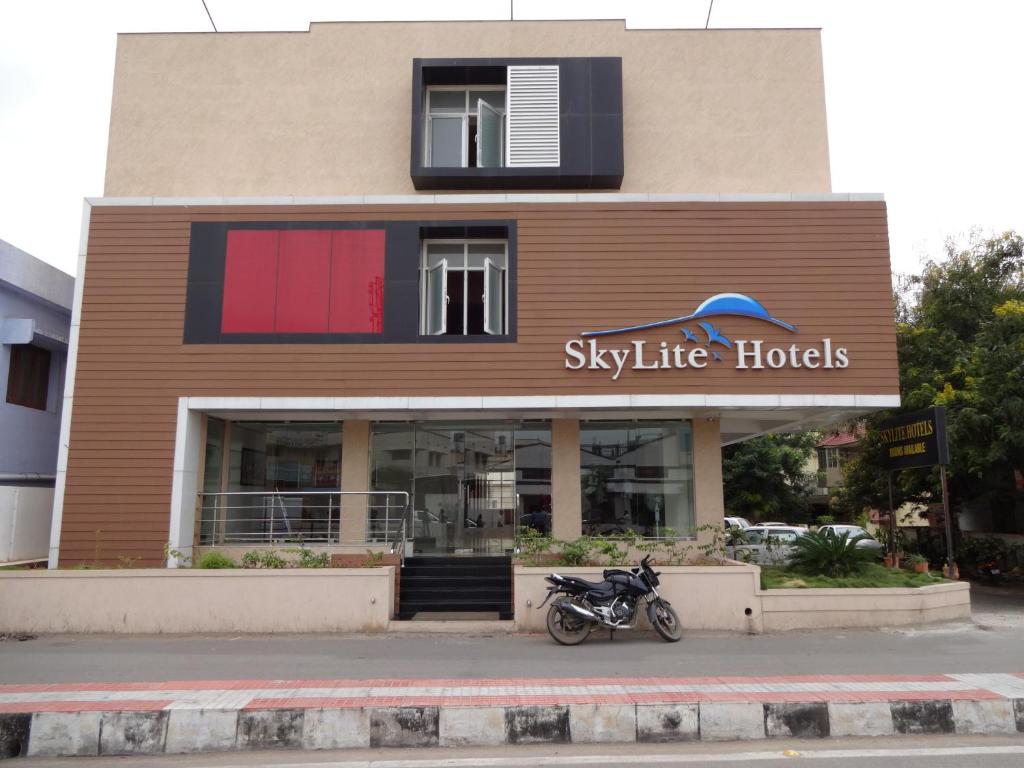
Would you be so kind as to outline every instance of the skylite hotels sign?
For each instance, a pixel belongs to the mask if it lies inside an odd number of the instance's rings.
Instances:
[[[795,333],[796,327],[771,315],[757,300],[743,294],[721,293],[707,299],[690,315],[622,328],[585,332],[565,344],[565,367],[570,370],[607,370],[616,381],[624,370],[704,369],[716,365],[731,365],[738,369],[762,370],[771,369],[846,369],[850,363],[847,348],[834,345],[830,338],[822,338],[819,343],[770,346],[762,339],[740,339],[727,336],[722,326],[716,326],[709,319],[719,317],[741,317],[757,319]],[[683,340],[674,344],[664,341],[655,345],[643,340],[633,340],[628,346],[612,345],[604,340],[609,337],[679,324]]]

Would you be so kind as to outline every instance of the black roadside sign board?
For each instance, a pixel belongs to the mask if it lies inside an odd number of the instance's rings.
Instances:
[[[948,465],[949,457],[946,430],[946,415],[944,406],[936,406],[931,408],[904,414],[879,424],[878,428],[885,453],[883,460],[888,471],[937,465]]]

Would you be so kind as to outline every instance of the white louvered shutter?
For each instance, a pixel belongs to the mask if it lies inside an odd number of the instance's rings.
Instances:
[[[555,65],[513,65],[507,67],[507,167],[556,167],[560,165],[559,141],[559,67]]]

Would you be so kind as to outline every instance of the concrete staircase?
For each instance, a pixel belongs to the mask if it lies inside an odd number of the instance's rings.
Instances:
[[[507,556],[417,556],[406,558],[401,572],[398,620],[407,620],[419,613],[421,618],[428,618],[424,614],[497,614],[500,620],[512,619],[512,573],[511,558]]]

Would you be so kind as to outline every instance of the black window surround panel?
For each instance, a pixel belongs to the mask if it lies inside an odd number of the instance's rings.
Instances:
[[[622,85],[622,62],[620,57],[580,57],[572,58],[444,59],[413,59],[411,122],[411,179],[416,190],[491,190],[620,189],[624,173]],[[560,138],[560,167],[468,168],[424,166],[425,90],[431,85],[493,85],[505,82],[508,65],[559,65]]]
[[[196,222],[191,225],[191,233],[183,341],[187,344],[476,344],[514,343],[517,336],[517,232],[515,220],[423,220],[419,221],[300,222],[282,221],[250,222]],[[233,229],[313,230],[318,229],[380,229],[385,231],[383,333],[221,333],[228,231]],[[422,240],[441,237],[464,239],[506,239],[508,259],[507,333],[502,335],[430,336],[420,334],[420,273]]]

